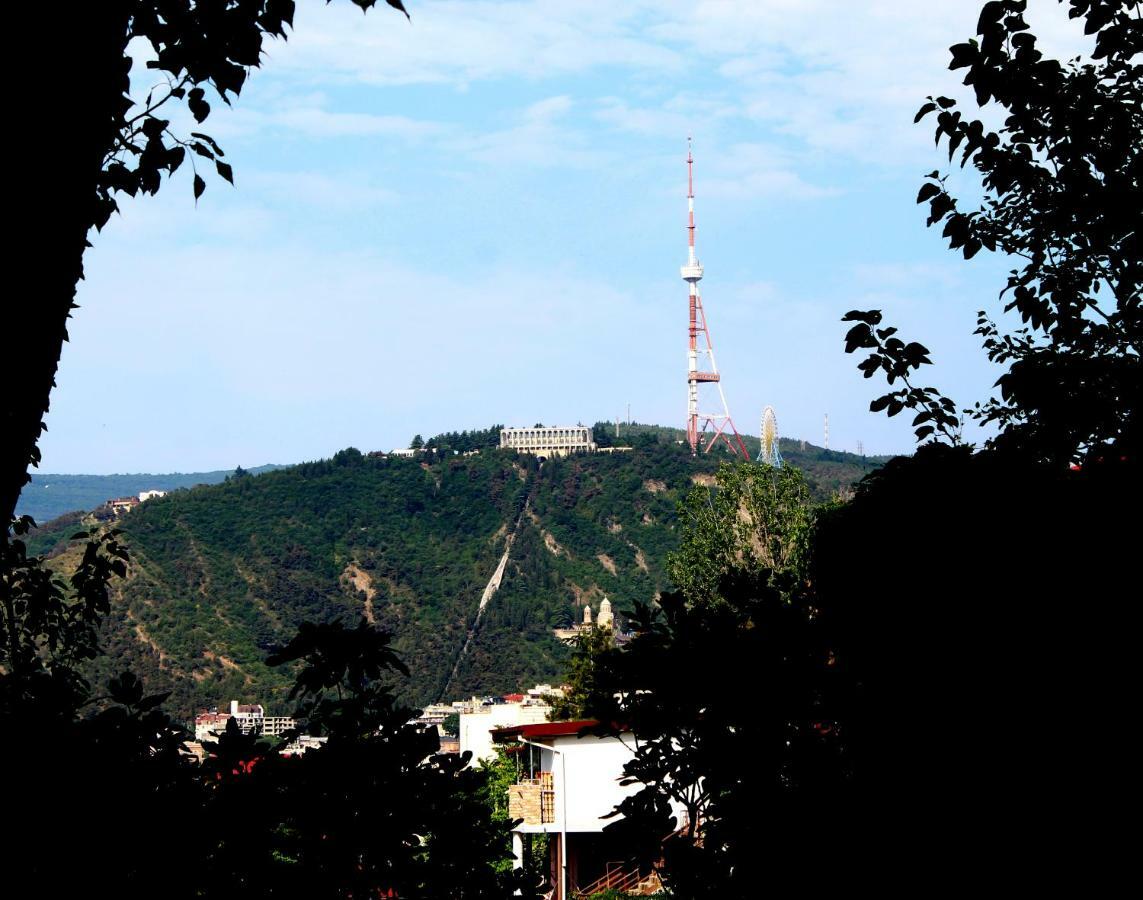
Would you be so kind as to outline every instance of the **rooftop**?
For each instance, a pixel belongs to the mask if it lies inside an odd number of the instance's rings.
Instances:
[[[560,722],[548,722],[516,725],[492,730],[493,739],[498,741],[519,738],[530,740],[540,740],[553,737],[578,735],[583,731],[598,725],[598,719],[583,720]]]

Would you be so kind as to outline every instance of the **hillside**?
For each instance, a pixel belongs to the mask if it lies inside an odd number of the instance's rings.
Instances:
[[[290,677],[261,663],[268,649],[288,638],[300,621],[367,616],[392,631],[413,676],[398,688],[414,704],[476,692],[502,691],[559,675],[565,650],[551,631],[580,617],[584,601],[597,605],[605,594],[620,611],[637,599],[649,599],[665,585],[665,556],[677,543],[677,503],[694,482],[713,473],[723,453],[692,459],[671,430],[645,427],[621,435],[633,452],[582,456],[544,462],[489,448],[476,455],[427,455],[415,459],[370,457],[350,448],[322,461],[174,493],[143,504],[119,521],[134,558],[131,574],[119,595],[104,638],[110,653],[100,675],[127,664],[146,676],[155,689],[173,690],[171,706],[181,712],[234,697],[257,698],[279,709]],[[820,500],[860,477],[872,462],[791,442],[782,449],[791,463],[801,462]],[[484,590],[514,530],[516,535],[499,592],[493,596],[450,684],[450,677]],[[58,542],[76,529],[74,521],[43,527],[33,537],[34,548],[69,553]]]
[[[144,473],[102,475],[33,473],[31,481],[22,491],[17,507],[17,515],[30,515],[38,522],[45,523],[71,511],[90,511],[111,498],[136,495],[145,490],[159,490],[170,491],[205,484],[217,484],[233,473],[230,469],[206,472],[150,474]],[[275,465],[265,465],[248,470],[255,475],[282,467]]]

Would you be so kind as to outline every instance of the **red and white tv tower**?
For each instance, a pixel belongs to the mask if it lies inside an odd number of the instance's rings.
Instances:
[[[704,453],[708,452],[721,436],[732,454],[740,454],[743,460],[751,459],[732,421],[723,391],[715,359],[713,346],[698,285],[703,276],[703,268],[695,254],[695,235],[693,173],[693,156],[691,150],[691,140],[688,136],[688,239],[689,251],[687,264],[681,267],[681,276],[689,285],[689,323],[687,436],[692,455],[696,455],[701,444]],[[704,369],[699,368],[699,355],[704,357]]]

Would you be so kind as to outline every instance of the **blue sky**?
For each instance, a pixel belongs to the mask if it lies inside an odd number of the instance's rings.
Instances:
[[[969,0],[849,2],[845,0],[408,2],[413,22],[382,8],[364,16],[346,0],[328,6],[301,2],[289,43],[275,42],[232,110],[217,102],[205,129],[222,144],[235,171],[236,189],[215,178],[195,207],[188,169],[154,197],[131,201],[92,243],[42,447],[42,472],[193,471],[319,458],[351,444],[364,450],[407,445],[411,436],[491,424],[589,423],[631,410],[635,420],[682,426],[685,409],[686,284],[677,275],[685,256],[685,145],[693,133],[699,255],[706,267],[703,291],[728,401],[740,428],[755,433],[762,406],[775,405],[783,435],[821,441],[823,413],[830,415],[831,447],[875,453],[910,451],[910,423],[866,411],[885,383],[864,380],[842,348],[845,310],[874,307],[934,353],[927,380],[964,405],[985,396],[996,376],[972,335],[977,308],[998,311],[1006,261],[985,255],[967,263],[946,249],[913,201],[925,172],[942,166],[928,127],[911,121],[927,93],[966,96],[948,65],[947,46],[972,35],[980,4]],[[1068,53],[1085,44],[1052,0],[1033,0],[1030,19],[1047,52]],[[145,70],[137,70],[140,97],[150,85]],[[971,194],[971,173],[957,182]]]

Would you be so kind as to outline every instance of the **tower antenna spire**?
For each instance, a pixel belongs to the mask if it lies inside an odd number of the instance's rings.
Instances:
[[[681,276],[689,285],[687,440],[693,456],[697,454],[701,445],[703,454],[708,452],[720,438],[725,442],[731,453],[749,461],[750,456],[730,416],[715,358],[713,345],[698,284],[703,276],[703,268],[695,254],[695,234],[692,138],[688,136],[687,168],[688,174],[688,261],[681,269]],[[704,369],[699,368],[699,357],[703,357]]]

